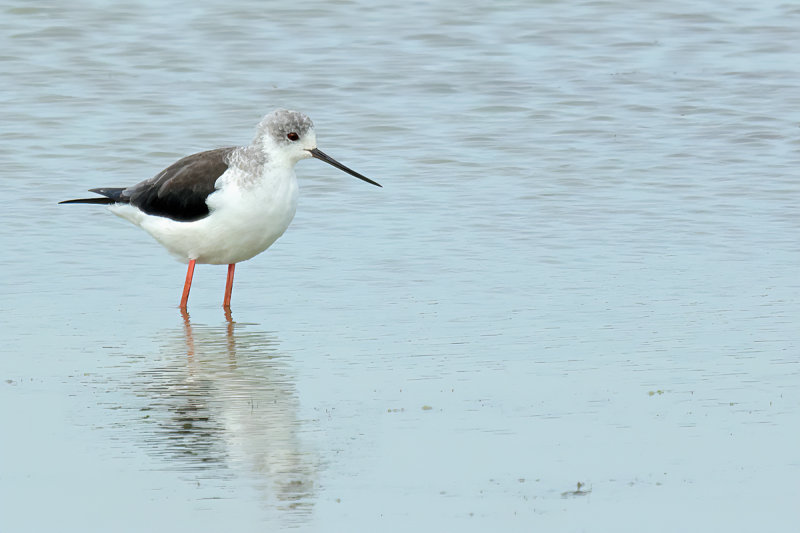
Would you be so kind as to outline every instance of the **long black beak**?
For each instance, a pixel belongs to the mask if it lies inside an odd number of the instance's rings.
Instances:
[[[327,155],[323,152],[316,148],[308,150],[313,157],[325,162],[353,176],[366,182],[377,186],[382,187],[380,184],[354,171]]]

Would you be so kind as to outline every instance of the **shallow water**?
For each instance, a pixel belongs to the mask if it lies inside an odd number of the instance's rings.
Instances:
[[[797,524],[800,349],[798,170],[800,166],[800,9],[790,3],[684,2],[633,8],[622,1],[408,4],[328,2],[266,8],[259,2],[162,4],[4,4],[0,9],[2,214],[0,309],[0,531],[282,530],[319,531],[577,531],[776,530]],[[315,120],[321,149],[385,186],[374,188],[315,161],[300,162],[301,202],[292,227],[268,252],[238,267],[231,317],[221,311],[225,267],[198,266],[186,317],[176,309],[185,270],[147,235],[96,206],[57,206],[91,187],[131,185],[193,151],[248,142],[261,116],[279,105],[305,111]]]

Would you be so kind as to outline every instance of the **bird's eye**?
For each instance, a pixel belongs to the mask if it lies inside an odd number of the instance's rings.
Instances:
[[[291,132],[287,134],[287,138],[292,141],[296,141],[299,139],[299,135],[298,134],[294,132]]]

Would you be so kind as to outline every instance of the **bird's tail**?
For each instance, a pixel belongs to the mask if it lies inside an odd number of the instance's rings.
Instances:
[[[88,204],[112,204],[121,202],[126,203],[126,199],[122,197],[122,193],[126,188],[97,188],[89,190],[105,197],[99,198],[73,199],[59,202],[59,204],[81,203]]]
[[[109,198],[88,198],[84,199],[75,199],[58,202],[60,204],[82,203],[87,204],[112,204],[116,203],[113,199]]]

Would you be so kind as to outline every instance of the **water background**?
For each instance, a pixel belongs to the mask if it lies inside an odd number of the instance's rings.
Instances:
[[[643,531],[790,531],[800,518],[800,239],[800,8],[793,2],[689,1],[637,4],[615,1],[533,2],[232,2],[3,2],[0,6],[0,439],[0,531]],[[268,252],[238,266],[230,318],[221,311],[225,267],[198,266],[186,318],[177,309],[185,269],[146,234],[98,206],[57,206],[93,187],[132,185],[193,151],[249,142],[260,117],[278,106],[305,111],[315,120],[320,149],[384,185],[378,190],[315,160],[299,163],[301,201],[292,227]]]

